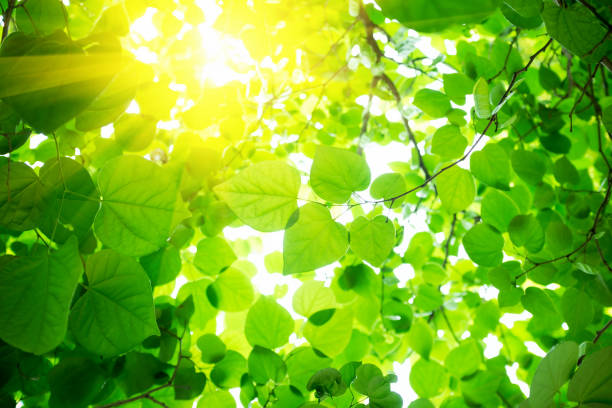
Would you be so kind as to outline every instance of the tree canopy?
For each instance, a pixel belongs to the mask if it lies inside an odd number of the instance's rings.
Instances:
[[[3,24],[0,61],[0,407],[84,408],[89,407],[339,408],[612,407],[612,217],[610,210],[612,171],[612,98],[609,91],[612,66],[612,2],[608,0],[222,0],[0,0]]]

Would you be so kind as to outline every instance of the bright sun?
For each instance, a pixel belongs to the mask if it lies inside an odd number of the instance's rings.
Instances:
[[[195,27],[186,21],[185,14],[177,10],[172,14],[183,23],[176,35],[177,39],[182,40],[186,33],[194,31],[199,32],[198,45],[202,49],[185,63],[194,65],[200,72],[200,79],[202,83],[208,82],[215,86],[221,86],[235,80],[245,83],[256,73],[252,68],[255,62],[250,56],[241,40],[233,38],[216,30],[212,25],[223,10],[212,0],[199,0],[195,2],[203,12],[206,18]],[[134,21],[130,28],[130,38],[133,44],[132,52],[139,61],[148,64],[156,64],[162,62],[159,55],[153,52],[146,44],[162,36],[154,22],[158,10],[149,7],[143,16]],[[240,72],[235,68],[240,67]]]

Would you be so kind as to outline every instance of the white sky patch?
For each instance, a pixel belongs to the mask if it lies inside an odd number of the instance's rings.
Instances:
[[[175,282],[175,286],[173,292],[171,293],[171,297],[176,299],[177,296],[180,289],[184,284],[188,282],[187,278],[181,275],[180,275],[176,278]]]
[[[153,22],[153,17],[157,12],[157,10],[149,7],[143,16],[135,20],[130,27],[130,34],[136,34],[141,37],[145,41],[151,41],[159,36],[160,34]]]
[[[136,100],[132,100],[128,106],[125,112],[131,114],[139,114],[140,112],[140,108]]]
[[[529,385],[523,381],[519,380],[517,376],[517,371],[519,367],[519,364],[515,362],[510,366],[505,367],[509,380],[514,384],[518,385],[521,390],[525,396],[529,396]]]
[[[527,311],[523,311],[522,313],[518,314],[505,313],[500,319],[500,322],[510,329],[513,328],[515,322],[520,321],[524,321],[529,320],[532,316],[532,314]]]
[[[546,356],[546,352],[539,347],[536,342],[531,341],[527,341],[526,340],[525,345],[530,353],[540,357],[544,357]]]
[[[393,363],[393,370],[394,374],[398,377],[398,381],[395,383],[391,383],[391,390],[399,394],[400,394],[403,400],[404,406],[408,406],[411,402],[419,398],[410,385],[409,381],[409,377],[411,369],[411,362],[407,359],[404,363],[400,363],[396,362]]]
[[[145,46],[141,46],[134,50],[133,52],[137,60],[146,64],[154,64],[158,63],[158,55]]]
[[[478,291],[479,295],[482,299],[487,301],[491,300],[496,299],[499,293],[498,289],[492,286],[487,285],[483,285],[479,287]]]
[[[503,344],[498,340],[497,336],[490,333],[483,340],[486,346],[484,352],[485,358],[490,359],[498,356],[502,348],[503,348]]]
[[[415,277],[415,273],[414,269],[411,264],[406,263],[402,263],[402,264],[395,268],[393,271],[395,275],[399,281],[398,286],[401,287],[405,287],[407,282]]]
[[[30,149],[34,149],[38,147],[41,143],[48,139],[47,135],[41,134],[34,134],[30,136],[29,141],[29,145]]]
[[[101,135],[102,138],[107,139],[111,138],[114,132],[114,127],[112,123],[111,124],[104,126],[100,129]]]

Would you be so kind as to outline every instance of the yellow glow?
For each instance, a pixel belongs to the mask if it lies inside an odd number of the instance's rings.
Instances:
[[[255,64],[241,40],[236,39],[219,32],[213,28],[213,24],[222,11],[214,0],[196,0],[196,4],[201,8],[205,16],[205,20],[196,27],[184,22],[176,38],[181,41],[190,30],[197,30],[202,40],[201,55],[195,56],[185,62],[195,66],[200,75],[200,80],[217,86],[221,86],[232,81],[239,81],[246,83],[255,73],[247,68]],[[130,37],[135,46],[131,51],[139,61],[149,64],[155,64],[160,63],[160,57],[145,44],[158,38],[162,35],[153,20],[158,11],[153,8],[148,8],[143,16],[134,21],[130,28]],[[179,10],[175,10],[171,13],[179,20],[183,21],[185,15]],[[237,72],[234,67],[247,67],[246,71]],[[175,39],[164,39],[169,43]]]

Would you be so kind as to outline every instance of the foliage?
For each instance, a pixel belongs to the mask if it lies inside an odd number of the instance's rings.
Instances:
[[[611,13],[610,0],[381,0],[374,2],[326,0],[195,2],[191,0],[0,0],[3,22],[0,68],[0,247],[0,407],[237,407],[484,407],[612,406],[612,218],[609,213],[612,181]],[[531,384],[529,398],[517,384]],[[282,248],[273,244],[281,232]],[[490,350],[499,341],[499,354]]]

